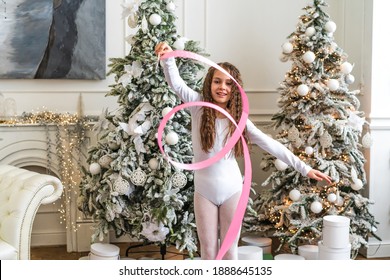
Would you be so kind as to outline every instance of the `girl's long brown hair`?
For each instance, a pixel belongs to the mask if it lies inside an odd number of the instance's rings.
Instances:
[[[216,133],[215,128],[216,110],[208,107],[203,107],[203,111],[201,119],[201,142],[202,150],[208,153],[214,144]],[[234,82],[232,88],[232,94],[226,109],[238,124],[242,113],[242,99],[238,88]],[[205,77],[202,92],[204,101],[214,103],[211,93],[211,86],[213,77],[216,69],[212,67],[210,67],[206,76]],[[228,62],[218,63],[218,65],[225,69],[243,88],[243,84],[240,72],[235,66]],[[243,155],[243,147],[241,141],[238,141],[234,148],[234,156],[239,157]],[[225,142],[226,143],[228,137],[232,135],[236,129],[236,126],[231,122],[229,122],[229,132],[226,137]],[[247,131],[245,128],[243,135],[247,143],[248,142]]]

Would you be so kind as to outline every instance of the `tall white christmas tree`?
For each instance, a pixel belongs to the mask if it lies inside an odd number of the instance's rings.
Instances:
[[[97,144],[90,148],[88,162],[89,166],[81,183],[78,205],[81,210],[96,221],[96,229],[92,240],[101,240],[112,229],[117,237],[126,235],[148,243],[165,246],[174,245],[179,249],[191,254],[197,250],[197,245],[193,209],[193,172],[177,169],[162,157],[157,144],[157,130],[162,117],[181,102],[166,83],[162,69],[158,64],[154,49],[158,42],[166,41],[176,49],[183,49],[198,53],[202,52],[197,43],[178,35],[175,26],[175,4],[170,0],[135,0],[124,5],[123,15],[130,27],[137,31],[126,39],[131,46],[130,53],[123,58],[112,58],[110,74],[115,74],[115,81],[108,95],[118,97],[118,109],[114,112],[105,112],[95,127],[99,139]],[[167,124],[163,141],[165,151],[175,162],[192,163],[192,145],[190,131],[190,114],[184,110],[175,114]],[[201,82],[199,72],[203,70],[203,66],[191,60],[177,59],[179,70],[186,83],[195,90],[200,90]]]
[[[350,218],[350,233],[352,249],[352,257],[355,257],[360,247],[367,244],[367,240],[370,235],[374,236],[377,223],[369,210],[369,205],[374,203],[361,195],[361,190],[367,184],[364,166],[365,162],[362,148],[369,148],[372,141],[368,132],[362,137],[366,123],[363,112],[359,111],[360,103],[358,97],[359,91],[347,89],[354,82],[353,65],[348,60],[348,56],[333,40],[337,25],[322,8],[328,5],[322,0],[314,0],[314,4],[304,7],[305,14],[300,17],[296,29],[282,46],[282,62],[292,61],[291,68],[286,74],[278,89],[280,96],[278,103],[280,110],[273,117],[273,126],[277,132],[276,138],[310,166],[330,175],[335,182],[331,185],[322,184],[303,176],[279,160],[268,154],[263,158],[262,169],[274,171],[262,185],[271,187],[266,192],[262,192],[255,201],[255,208],[258,213],[257,217],[247,216],[245,222],[249,231],[262,231],[280,238],[282,248],[286,243],[293,253],[299,245],[314,243],[322,237],[322,218],[326,215],[342,215]]]

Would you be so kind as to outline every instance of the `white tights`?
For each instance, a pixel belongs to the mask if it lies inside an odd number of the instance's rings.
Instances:
[[[216,205],[195,191],[194,196],[194,206],[196,221],[197,231],[200,244],[201,259],[208,260],[214,260],[216,257],[219,249],[218,242],[218,238],[219,236],[222,243],[232,220],[241,194],[241,191],[235,194],[219,206]],[[238,235],[235,241],[222,259],[226,260],[232,260],[237,259],[237,249],[239,237]]]

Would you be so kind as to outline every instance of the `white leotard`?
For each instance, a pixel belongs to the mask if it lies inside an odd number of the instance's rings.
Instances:
[[[241,172],[233,153],[231,152],[215,164],[206,168],[194,171],[194,179],[195,191],[213,203],[218,206],[235,194],[241,191],[243,180]],[[248,119],[246,126],[250,142],[256,144],[263,149],[297,170],[304,176],[312,169],[303,162],[282,144],[266,135],[260,130]],[[194,162],[202,161],[212,157],[223,148],[226,134],[228,131],[228,121],[227,117],[223,119],[217,118],[215,123],[216,129],[216,138],[214,142],[214,147],[208,152],[204,152],[201,147],[200,128],[202,112],[202,107],[189,107],[192,118],[192,138],[194,158]],[[202,101],[202,96],[187,86],[180,76],[175,62],[174,58],[168,58],[162,62],[166,79],[169,85],[176,94],[185,102]]]

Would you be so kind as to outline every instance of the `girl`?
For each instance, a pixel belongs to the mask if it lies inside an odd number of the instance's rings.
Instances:
[[[242,186],[242,176],[236,158],[243,155],[243,147],[239,140],[229,155],[209,167],[195,171],[194,178],[195,191],[194,196],[194,207],[198,237],[200,242],[201,259],[216,259],[218,251],[218,239],[223,241],[233,217],[241,194]],[[204,81],[202,94],[197,93],[187,86],[180,76],[174,58],[169,58],[162,61],[165,77],[172,90],[185,102],[204,101],[214,103],[227,111],[238,123],[241,116],[242,108],[241,94],[233,81],[222,72],[210,66]],[[189,107],[192,119],[192,137],[194,157],[194,162],[202,161],[212,157],[223,148],[227,140],[237,128],[221,113],[208,107]],[[267,136],[248,119],[244,133],[244,138],[255,144],[297,170],[303,175],[320,181],[325,180],[330,184],[332,179],[323,173],[308,166],[283,145],[277,141]],[[225,62],[218,65],[223,68],[242,86],[241,76],[237,68],[229,63]],[[155,52],[159,57],[173,50],[166,42],[159,42],[155,48]],[[225,255],[223,259],[237,259],[238,238]]]

